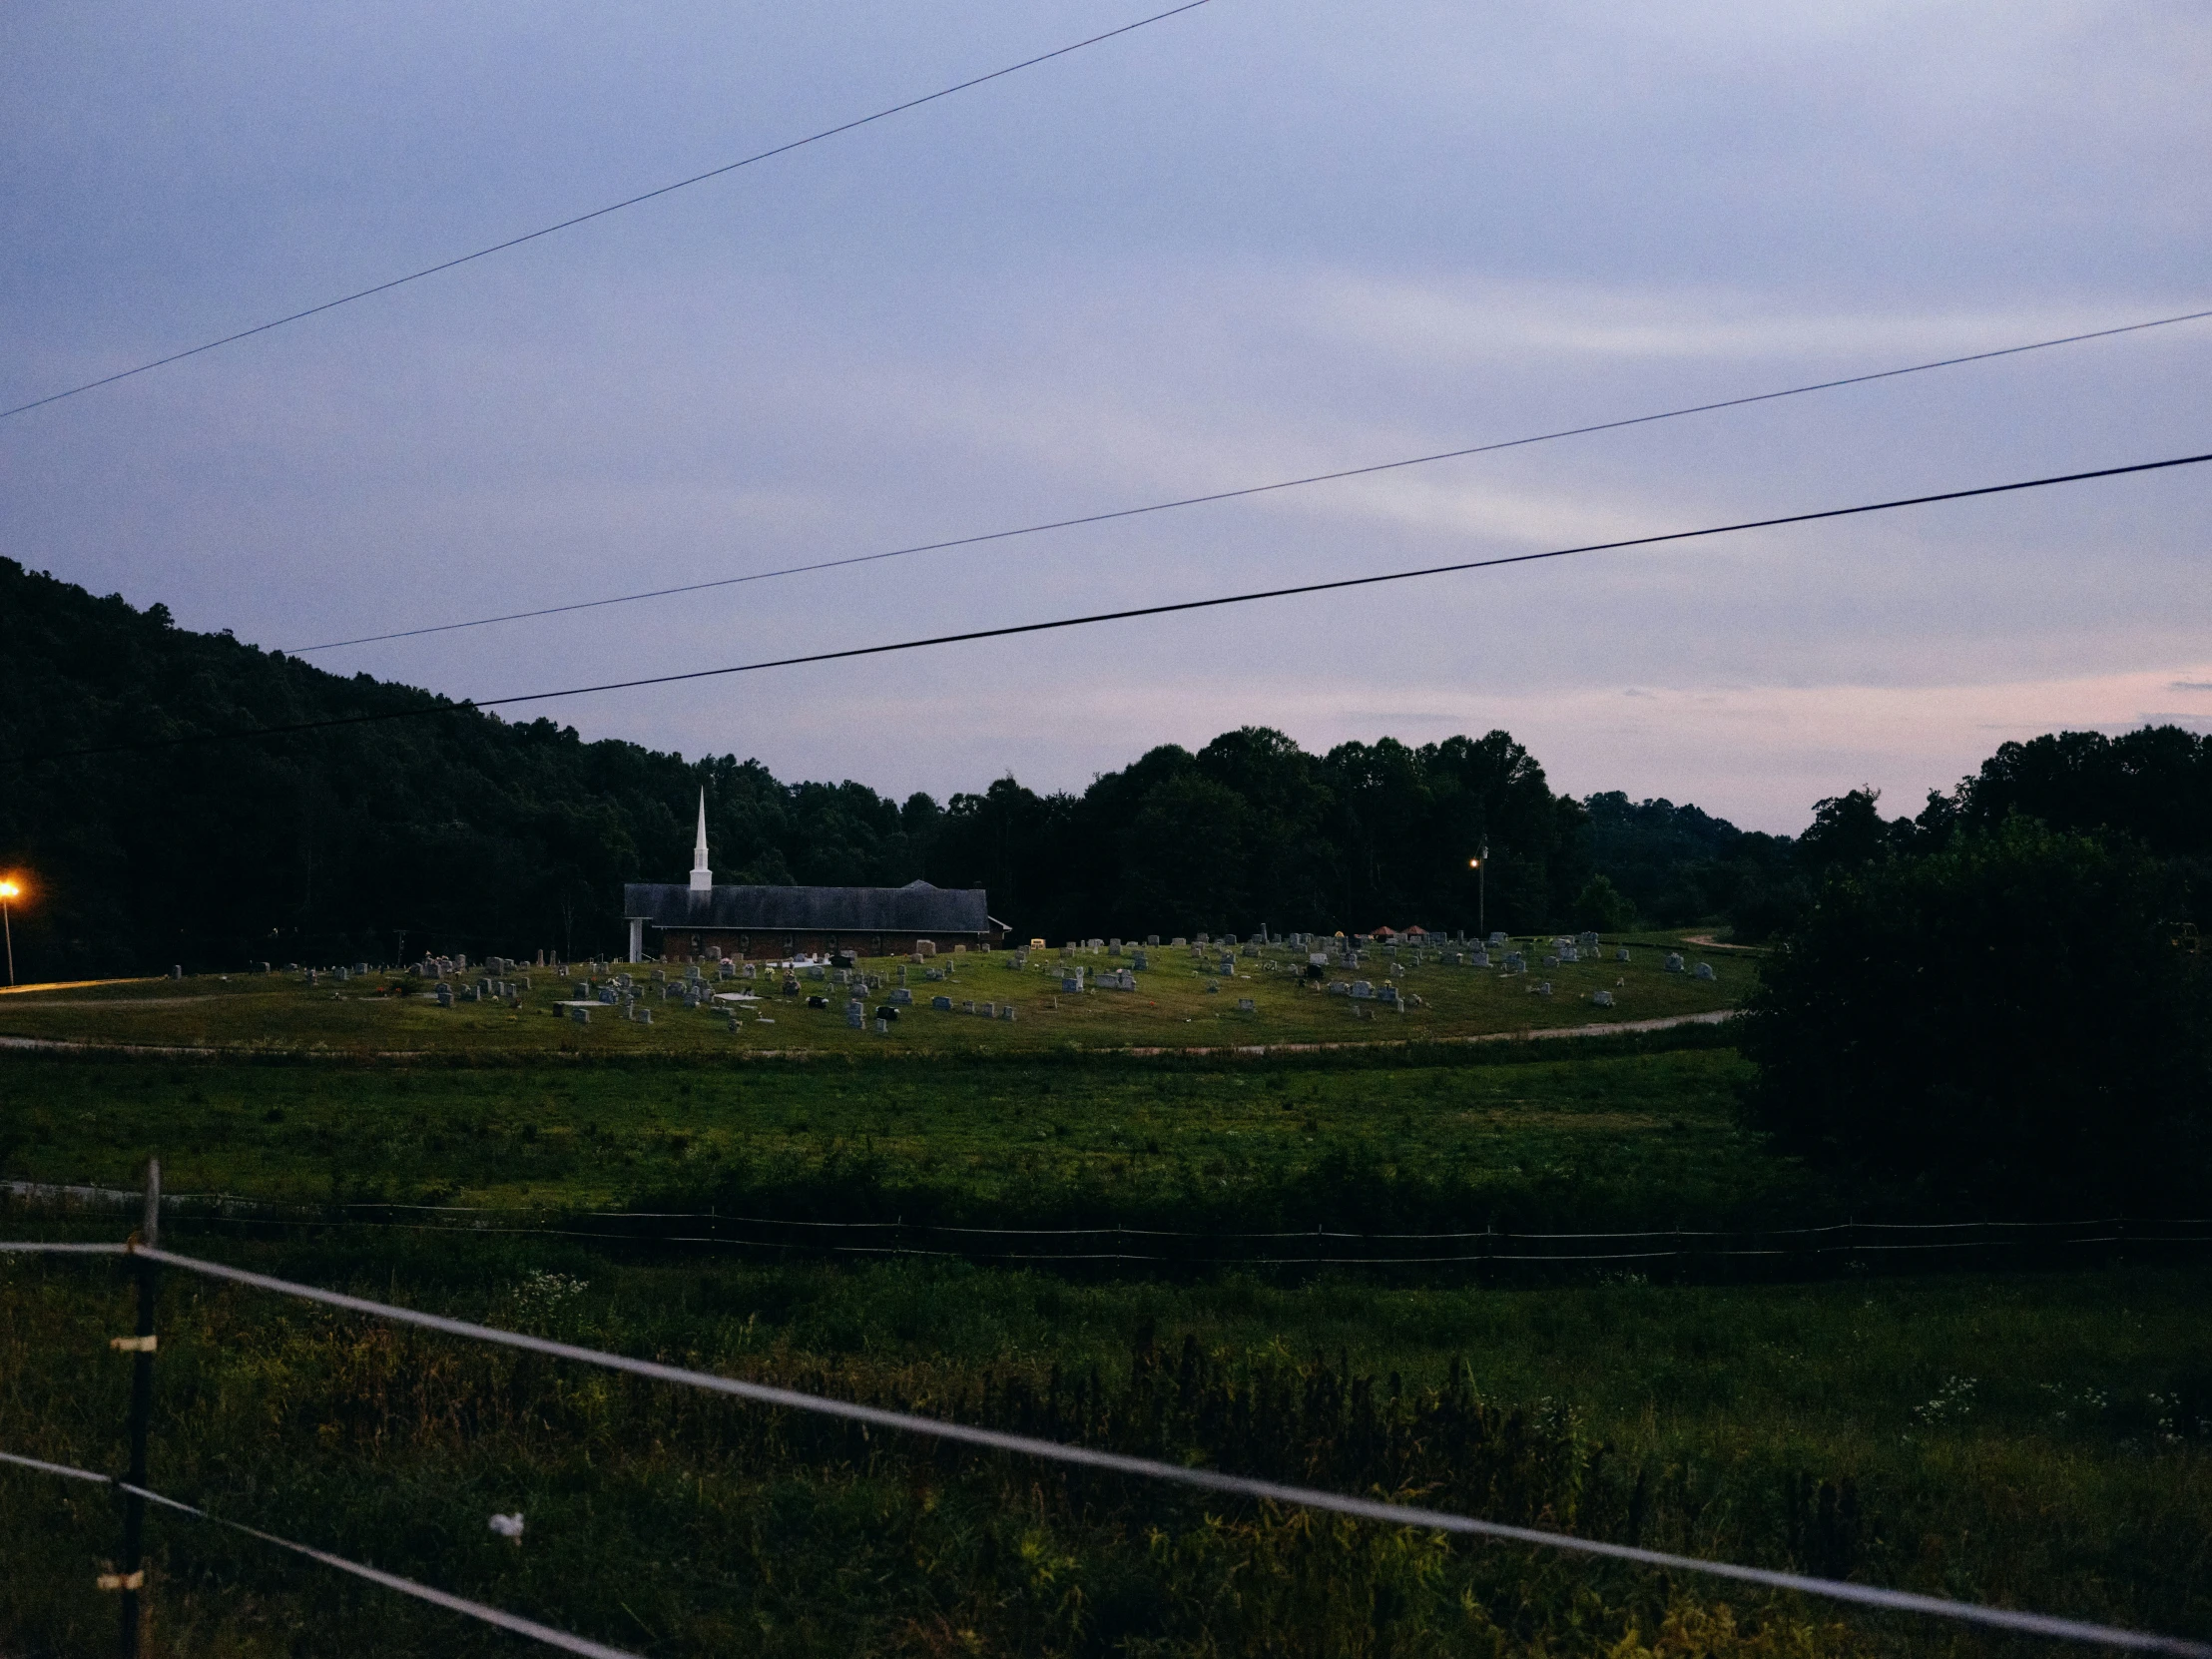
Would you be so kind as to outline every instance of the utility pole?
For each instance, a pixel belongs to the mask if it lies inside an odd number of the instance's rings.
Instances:
[[[1469,860],[1470,866],[1476,870],[1478,879],[1478,933],[1486,943],[1487,938],[1486,917],[1486,867],[1489,860],[1489,850],[1486,840],[1481,843],[1477,855]]]

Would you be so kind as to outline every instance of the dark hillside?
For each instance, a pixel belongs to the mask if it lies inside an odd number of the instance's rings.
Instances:
[[[1587,797],[1589,858],[1632,904],[1645,925],[1680,926],[1732,912],[1754,900],[1774,882],[1790,878],[1793,843],[1786,837],[1746,830],[1689,805],[1678,806],[1664,799],[1635,802],[1619,791]]]
[[[618,944],[620,883],[688,869],[696,790],[706,787],[716,871],[724,881],[986,884],[996,913],[1025,932],[1072,933],[1474,925],[1479,907],[1468,855],[1487,839],[1494,854],[1484,917],[1522,930],[1560,919],[1589,873],[1577,804],[1552,794],[1536,761],[1502,731],[1415,749],[1387,739],[1313,756],[1265,728],[1226,734],[1196,753],[1164,747],[1078,796],[1038,796],[1009,777],[942,806],[920,794],[899,805],[856,783],[784,785],[756,761],[693,760],[614,741],[591,743],[548,719],[514,724],[402,685],[334,674],[230,637],[181,631],[159,604],[143,611],[0,559],[0,635],[14,694],[0,710],[0,867],[19,871],[31,890],[15,910],[19,976],[27,980],[276,961],[391,960],[422,950],[593,952]],[[42,761],[39,755],[386,713],[419,717],[261,739]]]
[[[367,675],[345,678],[230,638],[178,630],[159,604],[144,612],[0,560],[0,644],[11,666],[12,696],[0,710],[0,861],[23,870],[32,892],[16,910],[18,968],[25,979],[276,960],[392,959],[405,950],[590,950],[613,942],[621,880],[689,867],[695,790],[706,783],[723,876],[787,881],[825,846],[835,851],[818,878],[902,881],[919,872],[895,806],[854,785],[787,790],[758,765],[728,759],[696,764],[620,742],[589,743],[546,719],[515,725]],[[276,738],[27,763],[26,755],[404,710],[424,717]]]

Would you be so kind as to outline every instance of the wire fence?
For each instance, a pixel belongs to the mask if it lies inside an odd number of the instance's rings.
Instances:
[[[0,1462],[55,1476],[107,1485],[123,1495],[232,1530],[391,1590],[590,1659],[640,1659],[636,1655],[512,1613],[391,1574],[235,1521],[130,1482],[76,1467],[0,1450]]]
[[[1494,1227],[1431,1231],[1363,1230],[1340,1226],[1263,1230],[1157,1228],[1119,1223],[1022,1228],[905,1220],[830,1220],[704,1211],[667,1212],[361,1202],[329,1205],[276,1203],[224,1193],[164,1195],[164,1219],[198,1230],[247,1234],[333,1228],[492,1236],[513,1235],[737,1252],[756,1258],[953,1259],[982,1264],[1156,1268],[1357,1268],[1497,1270],[1582,1264],[1617,1271],[1729,1263],[1815,1270],[1846,1264],[1984,1257],[1994,1253],[2062,1257],[2085,1251],[2193,1251],[2212,1245],[2212,1218],[2107,1216],[2057,1220],[1974,1219],[1945,1222],[1845,1221],[1790,1227],[1629,1229],[1610,1231],[1517,1231]],[[121,1188],[2,1182],[0,1191],[30,1204],[123,1208],[140,1204],[141,1195]]]
[[[139,1276],[142,1336],[129,1341],[142,1369],[152,1365],[153,1268],[164,1267],[376,1319],[788,1410],[818,1413],[887,1430],[1254,1501],[1337,1514],[1371,1522],[1539,1547],[1564,1553],[1716,1578],[1865,1607],[2127,1651],[2212,1659],[2211,1643],[1857,1583],[1683,1555],[1151,1459],[898,1411],[571,1345],[297,1283],[170,1251],[136,1240],[128,1244],[0,1242],[0,1252],[110,1255],[125,1259]],[[18,1454],[0,1453],[6,1462],[66,1478],[109,1481],[133,1504],[149,1503],[225,1525],[358,1577],[571,1652],[633,1659],[617,1649],[219,1517],[150,1489],[142,1473],[148,1424],[142,1401],[133,1399],[133,1475],[124,1481]],[[133,1599],[144,1580],[135,1538],[113,1585]],[[136,1599],[128,1602],[123,1651],[136,1652]],[[151,1190],[145,1198],[150,1233],[158,1228],[159,1206]]]

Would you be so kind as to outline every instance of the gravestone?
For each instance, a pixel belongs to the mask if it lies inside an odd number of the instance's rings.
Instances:
[[[1466,958],[1467,964],[1474,967],[1485,968],[1491,966],[1488,950],[1479,946],[1469,951]]]
[[[1256,1012],[1256,1002],[1254,998],[1239,998],[1238,1006],[1239,1012],[1250,1013]]]
[[[1670,973],[1678,973],[1684,971],[1683,957],[1679,953],[1671,952],[1666,955],[1663,964],[1663,971]]]
[[[1550,997],[1553,988],[1550,981],[1545,980],[1538,982],[1530,988],[1532,993]]]
[[[650,1026],[654,1021],[654,1015],[650,1007],[636,1007],[636,1017],[638,1021]]]
[[[1220,988],[1218,984],[1210,981],[1205,985],[1204,989],[1207,994],[1219,994]]]
[[[1599,935],[1594,931],[1585,930],[1578,935],[1576,941],[1578,947],[1594,951],[1598,949],[1600,944]]]
[[[1614,961],[1619,962],[1629,962],[1631,958],[1630,950],[1625,946],[1617,946],[1614,953]]]
[[[860,1003],[854,1002],[847,1005],[845,1012],[845,1023],[849,1029],[862,1029],[864,1024],[864,1010]]]
[[[1148,935],[1145,941],[1147,945],[1155,948],[1159,946],[1161,942],[1160,935]]]
[[[1592,1003],[1596,1006],[1609,1008],[1615,1006],[1615,1000],[1611,991],[1600,989],[1592,994]]]
[[[940,995],[932,997],[931,1006],[934,1011],[952,1011],[952,1000],[947,996]]]
[[[1541,965],[1547,968],[1556,967],[1560,962],[1559,955],[1546,953],[1540,959]]]
[[[1695,965],[1694,976],[1697,980],[1708,981],[1715,981],[1716,975],[1713,966],[1707,962],[1700,962]]]
[[[578,1005],[570,1007],[569,1012],[571,1019],[576,1023],[583,1025],[588,1025],[590,1017],[590,1011],[588,1007]]]
[[[1391,983],[1385,982],[1380,993],[1380,999],[1384,1005],[1395,1006],[1399,1004],[1399,994],[1397,988]]]
[[[1135,952],[1132,958],[1132,970],[1143,971],[1148,970],[1149,963],[1147,953],[1141,950]]]
[[[1372,982],[1363,979],[1356,981],[1352,984],[1350,994],[1357,999],[1372,999],[1376,993]]]
[[[977,1010],[982,1017],[989,1019],[996,1017],[996,1005],[991,1002],[983,1002]]]
[[[962,1000],[959,1011],[965,1014],[973,1014],[976,1010],[976,1005],[973,1000]]]
[[[1013,1004],[1001,1004],[998,1018],[1008,1022],[1016,1020],[1016,1012]]]
[[[1508,936],[1502,931],[1494,930],[1489,933],[1486,943],[1493,948],[1508,944]]]
[[[1184,936],[1176,936],[1172,938],[1171,945],[1172,948],[1182,948],[1186,946],[1188,942]]]
[[[448,985],[441,982],[436,988],[434,994],[438,1007],[449,1009],[454,1005],[452,988]]]
[[[1504,956],[1503,967],[1507,974],[1525,973],[1527,964],[1524,956],[1519,951],[1511,951]]]
[[[889,1002],[896,1006],[910,1006],[912,1002],[912,993],[909,989],[902,985],[891,990],[889,994]]]
[[[875,1022],[875,1031],[879,1034],[887,1034],[889,1027],[888,1019],[878,1017]]]

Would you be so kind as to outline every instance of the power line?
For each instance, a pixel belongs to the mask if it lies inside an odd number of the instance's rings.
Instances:
[[[1387,461],[876,552],[602,598],[285,649],[297,655],[533,619],[718,589],[725,587],[981,544],[1248,497],[1729,409],[2147,330],[2212,317],[2212,308],[1780,389]]]
[[[593,1350],[329,1291],[155,1248],[110,1247],[174,1268],[358,1314],[747,1400],[997,1451],[1385,1524],[1498,1540],[1674,1571],[1695,1573],[1858,1605],[2130,1650],[2212,1659],[2212,1644],[1863,1584],[1705,1559],[1238,1475],[917,1415]]]
[[[561,232],[1020,72],[1203,6],[1210,0],[1185,0],[1184,4],[771,148],[718,167],[274,319],[0,411],[4,419],[255,336]]]
[[[1585,553],[1632,548],[1854,516],[2196,465],[2212,460],[2212,451],[2185,456],[2009,482],[1487,559],[1461,562],[974,630],[536,693],[468,700],[260,728],[82,748],[0,758],[0,764],[26,764],[274,737],[524,704],[1016,636],[1558,559]]]

